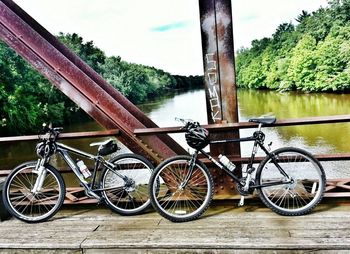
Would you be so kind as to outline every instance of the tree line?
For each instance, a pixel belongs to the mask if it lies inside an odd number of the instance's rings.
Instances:
[[[4,43],[0,41],[0,135],[15,135],[32,133],[36,133],[43,122],[50,122],[57,127],[73,121],[88,119],[88,117],[67,97],[57,89],[45,78],[33,68]],[[202,76],[190,76],[172,75],[162,70],[138,64],[134,64],[124,61],[118,56],[107,57],[103,51],[94,45],[93,41],[84,42],[83,38],[77,34],[67,34],[61,33],[57,36],[62,42],[76,53],[88,64],[131,101],[136,104],[144,102],[151,98],[156,97],[177,89],[190,89],[203,86]]]
[[[236,59],[237,67],[237,79],[238,87],[256,89],[271,89],[284,91],[289,90],[295,90],[307,92],[350,92],[350,0],[330,0],[326,8],[321,8],[312,13],[304,11],[296,18],[297,24],[285,23],[279,25],[271,38],[265,38],[258,40],[253,40],[251,44],[251,48],[243,48],[238,50]]]

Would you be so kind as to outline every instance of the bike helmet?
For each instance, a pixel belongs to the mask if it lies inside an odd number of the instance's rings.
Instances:
[[[38,143],[36,146],[36,152],[38,156],[42,158],[46,157],[50,157],[51,156],[55,153],[57,148],[55,143],[51,141],[45,141]]]
[[[202,149],[208,145],[209,143],[209,131],[202,127],[199,126],[199,124],[188,129],[185,135],[186,141],[189,146],[193,148],[198,150]]]

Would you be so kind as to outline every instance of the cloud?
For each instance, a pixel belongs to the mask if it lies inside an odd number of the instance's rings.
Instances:
[[[154,32],[166,32],[171,30],[180,29],[184,28],[189,26],[190,22],[188,21],[180,21],[182,22],[178,22],[164,25],[156,27],[151,28],[151,31]]]

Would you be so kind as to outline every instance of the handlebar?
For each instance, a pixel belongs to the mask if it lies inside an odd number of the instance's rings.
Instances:
[[[50,125],[43,124],[43,127],[42,132],[44,135],[44,137],[43,137],[39,135],[39,139],[44,140],[48,140],[55,141],[59,135],[60,133],[63,129],[63,127],[56,127],[52,128],[50,123]]]

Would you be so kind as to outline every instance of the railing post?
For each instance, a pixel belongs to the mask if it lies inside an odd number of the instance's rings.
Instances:
[[[218,123],[238,123],[238,113],[236,87],[235,74],[232,23],[231,0],[199,0],[200,17],[202,41],[204,72],[204,78],[206,94],[206,104],[209,124]],[[210,150],[212,154],[217,155],[221,153],[228,155],[240,157],[240,146],[236,143],[230,143],[230,144],[210,146]],[[221,139],[239,137],[239,130],[219,134],[215,133],[211,134],[211,139]]]
[[[236,87],[234,61],[233,33],[232,28],[232,23],[231,0],[199,0],[200,17],[202,44],[204,72],[204,79],[206,95],[206,101],[208,120],[208,124],[221,123],[238,123],[238,113]],[[221,171],[217,172],[214,168],[215,190],[215,195],[231,195],[235,193],[232,180],[225,174]],[[210,153],[214,156],[221,154],[229,155],[235,157],[241,157],[240,148],[239,143],[229,143],[222,145],[210,145]],[[213,140],[218,140],[239,137],[239,130],[216,133],[211,132],[209,137]]]

